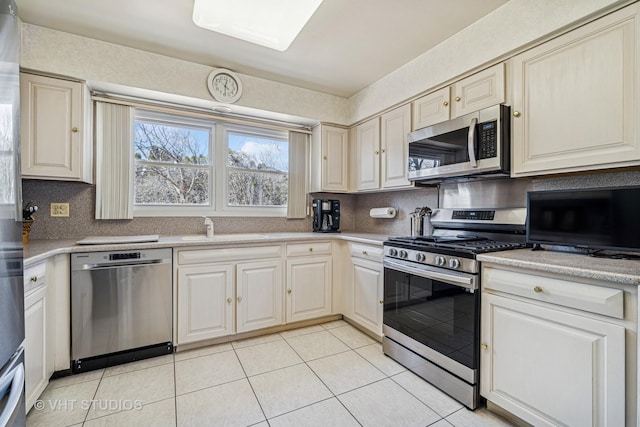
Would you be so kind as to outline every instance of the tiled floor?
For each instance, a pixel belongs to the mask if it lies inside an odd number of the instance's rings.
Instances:
[[[470,411],[382,354],[381,345],[340,319],[334,322],[184,352],[68,377],[52,381],[28,416],[27,426],[254,426],[258,427],[341,426],[435,426],[511,426],[505,420],[483,409]]]

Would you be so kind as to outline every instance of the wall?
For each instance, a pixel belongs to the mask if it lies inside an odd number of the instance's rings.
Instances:
[[[85,80],[132,87],[201,100],[213,101],[206,84],[208,74],[212,71],[211,67],[76,35],[23,23],[21,38],[21,67]],[[255,77],[240,74],[243,86],[243,95],[235,105],[340,124],[346,124],[347,112],[347,99]]]
[[[506,56],[515,50],[528,45],[546,35],[612,6],[623,2],[619,0],[547,0],[543,1],[521,0],[511,0],[488,15],[359,92],[349,99],[349,123],[354,123],[368,117],[444,83],[481,65]]]

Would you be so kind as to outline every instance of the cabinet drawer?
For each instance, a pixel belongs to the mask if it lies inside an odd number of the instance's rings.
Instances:
[[[309,242],[311,243],[291,244],[286,244],[286,253],[287,257],[309,255],[327,254],[331,254],[331,242]]]
[[[489,267],[483,268],[482,285],[484,289],[494,290],[529,298],[536,300],[573,308],[620,319],[624,318],[624,303],[623,290],[552,278],[531,274],[521,273]]]
[[[349,244],[349,249],[352,257],[356,257],[376,261],[382,262],[383,258],[383,247],[382,247],[352,243]]]
[[[35,289],[45,284],[45,262],[40,263],[25,269],[23,278],[24,282],[24,293],[25,295]]]
[[[247,260],[271,258],[281,257],[282,253],[282,246],[264,246],[260,247],[249,247],[235,248],[213,249],[183,250],[178,252],[178,264],[183,265],[231,261]]]

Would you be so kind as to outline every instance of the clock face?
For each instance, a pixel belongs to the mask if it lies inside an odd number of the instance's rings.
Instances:
[[[219,69],[214,71],[209,75],[208,82],[209,90],[215,99],[221,102],[231,103],[236,101],[241,97],[242,88],[239,79],[231,71]]]

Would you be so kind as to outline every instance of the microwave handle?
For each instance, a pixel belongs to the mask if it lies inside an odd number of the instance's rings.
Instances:
[[[477,118],[472,118],[469,126],[468,139],[468,151],[471,167],[477,168],[477,161],[475,156],[476,146],[476,136]]]

